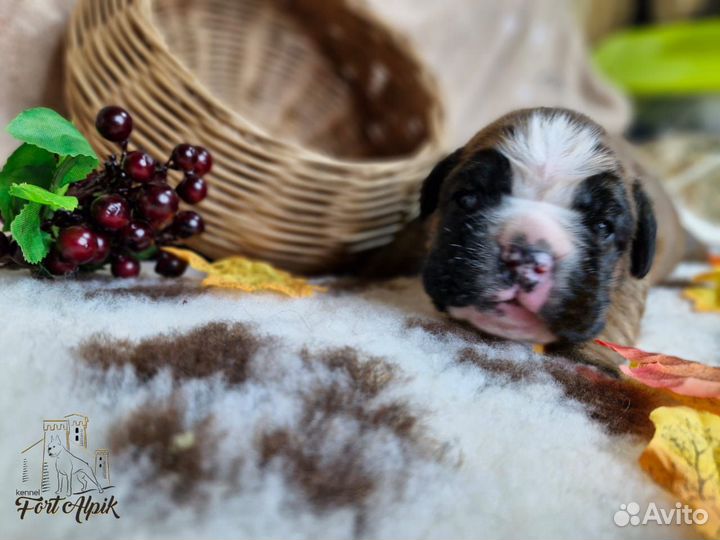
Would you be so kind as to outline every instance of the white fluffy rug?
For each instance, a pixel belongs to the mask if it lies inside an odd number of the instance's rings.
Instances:
[[[414,280],[400,280],[364,290],[340,290],[298,301],[277,296],[195,291],[191,277],[180,287],[151,278],[149,270],[140,282],[90,281],[60,283],[34,280],[21,273],[0,272],[1,356],[0,480],[5,489],[0,505],[0,538],[592,538],[692,537],[688,528],[616,527],[612,517],[622,504],[634,502],[672,508],[675,502],[642,473],[636,461],[647,439],[647,426],[636,430],[631,416],[636,398],[611,389],[593,397],[593,389],[561,376],[563,368],[540,369],[547,361],[519,344],[479,344],[473,334],[448,324],[436,314]],[[20,453],[43,437],[43,421],[74,413],[88,416],[87,449],[70,444],[74,455],[93,464],[97,448],[110,448],[110,489],[85,493],[97,502],[114,495],[117,515],[95,515],[79,525],[72,514],[26,513],[22,521],[16,507],[17,491],[39,489],[43,443]],[[641,346],[709,363],[720,363],[720,316],[692,313],[675,288],[652,291]],[[56,496],[55,460],[48,457],[45,499]],[[170,340],[157,337],[167,332],[178,332]],[[127,295],[107,289],[129,287]]]

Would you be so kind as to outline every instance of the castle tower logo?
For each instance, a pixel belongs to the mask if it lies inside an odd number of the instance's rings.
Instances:
[[[66,513],[74,514],[77,523],[83,523],[95,515],[113,515],[118,518],[117,501],[113,495],[107,496],[107,491],[112,489],[110,470],[110,451],[102,447],[91,451],[89,447],[89,417],[73,412],[60,419],[47,419],[42,421],[42,437],[20,451],[21,465],[19,479],[22,489],[16,489],[16,508],[22,520],[29,515]]]

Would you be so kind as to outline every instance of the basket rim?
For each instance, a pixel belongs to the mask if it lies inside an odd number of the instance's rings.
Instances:
[[[428,136],[418,148],[410,153],[395,157],[367,157],[357,158],[333,156],[327,153],[304,146],[298,142],[271,133],[263,127],[230,107],[214,94],[200,79],[174,52],[165,39],[153,13],[153,5],[156,0],[141,0],[137,5],[146,14],[148,26],[154,30],[153,35],[143,31],[144,37],[154,42],[182,74],[193,81],[197,86],[194,90],[204,99],[252,132],[253,136],[263,138],[296,153],[301,154],[303,160],[352,168],[361,167],[366,168],[370,163],[385,166],[396,166],[415,161],[428,155],[433,157],[446,146],[446,128],[444,120],[445,112],[441,97],[442,93],[436,78],[430,71],[428,66],[420,58],[413,47],[409,46],[408,39],[365,6],[348,0],[341,0],[341,4],[355,15],[365,20],[368,24],[379,28],[417,70],[420,75],[419,79],[430,96],[436,96],[428,115]]]

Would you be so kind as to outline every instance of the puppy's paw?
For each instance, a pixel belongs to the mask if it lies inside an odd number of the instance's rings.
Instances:
[[[586,342],[577,344],[553,344],[546,346],[546,352],[567,358],[573,362],[593,367],[608,376],[617,379],[621,378],[621,373],[618,367],[623,360],[617,355],[593,342]]]

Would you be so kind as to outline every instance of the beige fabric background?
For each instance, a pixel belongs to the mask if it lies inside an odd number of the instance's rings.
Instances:
[[[612,132],[620,133],[627,124],[630,114],[629,104],[618,92],[600,80],[590,63],[580,21],[579,4],[571,0],[367,0],[373,7],[407,34],[423,58],[434,68],[446,100],[449,145],[461,145],[477,130],[499,116],[516,108],[536,106],[564,106],[584,112],[597,120]]]
[[[459,145],[478,129],[496,117],[515,108],[540,105],[561,105],[577,109],[594,117],[613,132],[618,132],[625,126],[629,116],[629,106],[618,93],[601,82],[590,67],[582,34],[577,23],[577,3],[567,0],[364,0],[405,34],[436,73],[446,102],[448,146]],[[0,59],[3,75],[0,79],[0,124],[4,125],[22,109],[40,105],[62,108],[62,97],[60,49],[64,26],[75,0],[0,0]],[[0,159],[4,160],[16,144],[3,132],[0,136]]]
[[[62,109],[61,66],[62,62],[61,45],[63,30],[75,0],[0,0],[0,103],[0,128],[4,127],[16,115],[25,108],[42,105]],[[0,160],[3,164],[8,155],[18,144],[0,129]]]

